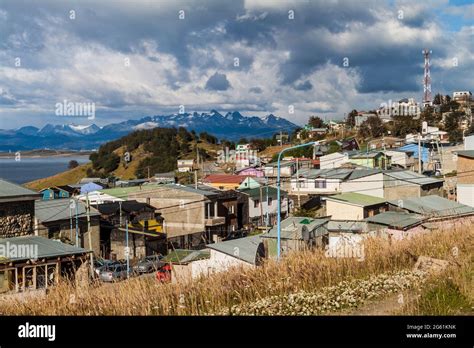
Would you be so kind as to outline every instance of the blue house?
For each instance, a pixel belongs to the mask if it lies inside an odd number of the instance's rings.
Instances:
[[[396,150],[398,150],[408,152],[413,152],[413,156],[417,161],[419,157],[418,153],[418,144],[414,143],[412,144],[408,144],[401,147]],[[430,149],[423,146],[423,143],[421,146],[421,161],[425,164],[429,162],[429,157]]]
[[[40,192],[42,195],[42,199],[45,200],[50,200],[55,199],[66,198],[70,197],[70,193],[67,191],[63,189],[56,187],[51,187],[41,190]]]

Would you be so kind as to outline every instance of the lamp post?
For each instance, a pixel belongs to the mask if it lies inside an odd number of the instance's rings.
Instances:
[[[286,148],[279,152],[278,156],[277,167],[277,224],[277,259],[280,260],[281,238],[281,194],[280,190],[281,186],[280,179],[280,164],[281,158],[283,153],[288,151],[303,147],[316,145],[319,142],[311,142],[302,144],[295,146]]]

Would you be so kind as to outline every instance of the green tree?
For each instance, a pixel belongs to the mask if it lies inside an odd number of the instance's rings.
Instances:
[[[324,122],[320,117],[316,116],[311,116],[308,121],[308,125],[314,128],[324,128],[325,126]]]
[[[375,138],[382,136],[384,132],[384,126],[382,121],[379,117],[374,115],[367,118],[367,120],[362,123],[359,129],[359,136],[363,137],[364,138],[370,137]]]
[[[355,127],[355,117],[356,117],[358,113],[355,109],[350,112],[349,113],[346,118],[346,125],[350,127]]]

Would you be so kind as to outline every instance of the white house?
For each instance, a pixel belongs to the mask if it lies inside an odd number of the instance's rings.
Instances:
[[[256,225],[273,225],[274,222],[277,215],[278,206],[277,202],[277,188],[269,186],[261,186],[261,187],[246,189],[239,189],[240,192],[246,194],[249,198],[248,204],[249,208],[249,220]],[[283,218],[288,215],[289,203],[286,191],[281,190],[281,211]],[[267,219],[267,214],[268,216],[268,222]]]
[[[465,135],[464,142],[464,150],[474,150],[474,133],[466,136]]]
[[[385,211],[387,210],[387,202],[385,199],[358,193],[345,193],[338,195],[330,196],[325,198],[326,202],[326,215],[331,216],[331,219],[340,220],[351,220],[358,221]]]
[[[298,178],[294,175],[291,180],[291,194],[331,194],[351,192],[357,192],[378,197],[383,197],[383,175],[379,169],[360,169],[338,168],[337,169],[301,170]]]
[[[386,155],[391,157],[391,165],[394,166],[398,166],[404,168],[412,168],[415,164],[414,153],[409,151],[386,150],[385,150],[384,152]]]
[[[177,161],[178,172],[190,172],[194,170],[195,160],[193,159],[181,159]]]
[[[320,157],[320,169],[327,169],[338,168],[344,164],[349,162],[349,158],[348,154],[345,154],[337,152],[331,154],[325,155]]]

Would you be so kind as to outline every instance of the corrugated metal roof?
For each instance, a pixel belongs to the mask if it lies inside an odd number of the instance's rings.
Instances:
[[[256,235],[242,238],[234,239],[222,242],[210,244],[207,245],[208,248],[212,249],[242,260],[251,264],[255,265],[257,258],[257,253],[259,246],[262,242],[260,236]]]
[[[210,251],[206,249],[202,250],[175,249],[162,259],[163,262],[172,263],[182,264],[186,264],[190,262],[204,259],[208,259],[210,256]]]
[[[237,190],[240,192],[248,195],[252,198],[259,198],[260,196],[260,188],[254,188],[252,189],[245,189]],[[277,188],[270,186],[268,186],[268,196],[271,197],[275,198],[277,195]],[[261,187],[263,199],[266,199],[267,189],[266,187]],[[283,195],[281,196],[286,195],[287,192],[281,189],[280,194]]]
[[[405,171],[385,171],[384,174],[392,178],[403,181],[408,182],[419,185],[424,185],[436,183],[442,183],[444,180],[434,178],[423,175],[412,171],[407,170]]]
[[[342,202],[351,204],[359,206],[368,206],[381,204],[387,201],[382,198],[363,194],[352,192],[348,192],[350,193],[345,193],[337,195],[326,197],[326,200],[332,201]]]
[[[322,226],[327,225],[329,218],[314,219],[305,217],[289,217],[281,222],[281,238],[286,239],[303,239],[302,232],[304,226],[306,230],[310,232],[317,229]],[[276,224],[269,232],[261,235],[262,238],[277,238],[278,234]],[[325,232],[327,230],[324,228]]]
[[[474,159],[474,150],[459,150],[461,151],[457,151],[457,153],[459,156],[466,157],[473,159]]]
[[[62,220],[66,220],[70,219],[71,213],[74,218],[76,215],[76,209],[70,209],[70,199],[55,199],[53,200],[39,200],[35,201],[35,215],[39,222],[49,222]],[[77,207],[78,217],[81,218],[86,216],[86,205],[81,201],[75,200]],[[99,216],[100,214],[96,209],[91,206],[90,216]]]
[[[403,229],[416,225],[422,222],[425,218],[421,215],[412,213],[401,212],[387,211],[389,212],[384,212],[365,219],[363,220],[372,223]]]
[[[52,257],[80,254],[88,252],[86,249],[80,248],[57,241],[38,236],[23,236],[21,237],[17,237],[0,239],[0,245],[2,245],[4,250],[11,250],[10,247],[15,246],[19,250],[29,247],[33,248],[33,253],[37,247],[37,259]],[[18,261],[30,259],[29,255],[21,255],[23,256],[15,255],[17,256],[4,259],[2,261]]]
[[[39,193],[32,190],[30,190],[22,186],[15,184],[3,179],[0,179],[0,198],[12,197],[29,196],[34,196],[39,197],[40,195]]]
[[[367,223],[363,221],[358,221],[338,220],[330,220],[328,223],[327,227],[328,231],[333,232],[365,232],[367,229]]]
[[[456,215],[474,214],[474,208],[434,195],[427,196],[416,198],[408,198],[397,200],[393,200],[389,202],[391,205],[426,216],[433,217],[440,217]]]

